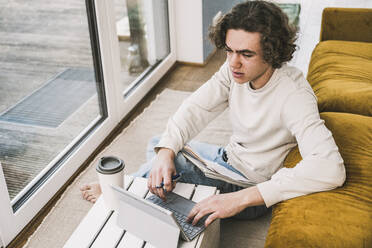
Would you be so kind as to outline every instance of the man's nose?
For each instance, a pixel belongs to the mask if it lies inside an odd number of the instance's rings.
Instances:
[[[236,53],[232,53],[230,59],[230,66],[234,68],[239,68],[241,65],[240,58],[240,54]]]

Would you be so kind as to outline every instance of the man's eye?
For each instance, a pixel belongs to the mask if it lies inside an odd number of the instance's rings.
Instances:
[[[254,55],[248,54],[243,54],[244,57],[249,58],[253,56]]]

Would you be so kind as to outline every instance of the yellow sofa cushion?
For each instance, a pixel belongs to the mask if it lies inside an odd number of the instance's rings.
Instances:
[[[318,99],[319,112],[344,112],[372,116],[372,43],[361,42],[339,41],[330,40],[319,43],[313,52],[310,63],[307,78],[313,89]]]
[[[348,8],[328,7],[323,10],[322,16],[322,20],[320,36],[320,41],[329,40],[359,41],[364,42],[372,42],[372,9],[366,8]]]
[[[332,132],[345,163],[347,176],[344,186],[331,191],[316,193],[292,199],[276,204],[273,208],[273,215],[266,241],[265,247],[364,247],[372,247],[372,127],[372,117],[343,113],[321,113],[321,118],[325,120],[326,125]],[[284,166],[293,167],[302,159],[297,148],[292,150],[285,160]]]

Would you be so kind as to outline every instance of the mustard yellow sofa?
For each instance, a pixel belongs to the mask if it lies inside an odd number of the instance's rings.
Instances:
[[[312,54],[307,78],[317,96],[320,114],[326,125],[332,132],[345,163],[347,178],[343,186],[332,191],[316,193],[296,198],[277,204],[273,208],[272,220],[266,240],[265,247],[368,247],[372,247],[372,79],[372,9],[325,8],[323,12],[320,40]],[[302,159],[296,147],[290,152],[285,161],[284,166],[289,167],[294,166]]]

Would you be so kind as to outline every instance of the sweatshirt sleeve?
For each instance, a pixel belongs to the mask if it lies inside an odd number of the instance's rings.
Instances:
[[[267,207],[281,201],[311,193],[330,190],[343,185],[346,177],[344,163],[337,146],[330,131],[326,127],[320,117],[315,96],[311,89],[303,88],[297,90],[288,97],[282,107],[281,118],[290,132],[294,135],[297,141],[300,153],[303,159],[293,168],[281,168],[267,181],[257,185]]]
[[[176,155],[183,147],[183,145],[195,136],[211,121],[215,118],[227,108],[230,85],[231,80],[230,79],[228,65],[226,61],[221,67],[211,78],[183,102],[176,112],[168,121],[165,132],[163,133],[159,142],[155,147],[155,151],[162,147],[168,148],[174,151]]]

